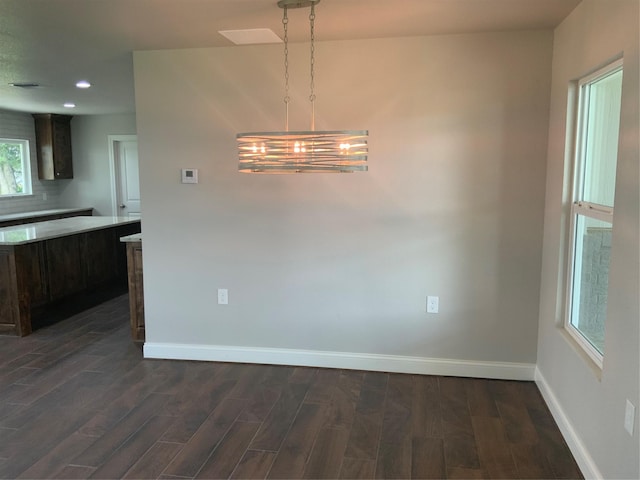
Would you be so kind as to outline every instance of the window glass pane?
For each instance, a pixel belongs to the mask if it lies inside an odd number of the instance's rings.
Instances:
[[[571,323],[602,355],[604,351],[604,338],[611,245],[612,224],[581,215],[577,215],[576,222],[574,275],[573,284],[573,298]]]
[[[10,195],[31,194],[31,188],[29,170],[29,158],[27,141],[17,140],[4,140],[0,139],[0,195]]]
[[[614,207],[615,177],[617,158],[622,82],[622,70],[618,70],[583,87],[588,90],[585,94],[585,123],[583,132],[584,136],[584,183],[583,200],[590,202]]]

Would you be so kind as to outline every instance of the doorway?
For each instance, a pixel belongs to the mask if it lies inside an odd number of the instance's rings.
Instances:
[[[133,218],[140,218],[140,196],[138,150],[137,135],[109,135],[109,146],[111,162],[112,184],[112,211],[114,216],[121,216]]]

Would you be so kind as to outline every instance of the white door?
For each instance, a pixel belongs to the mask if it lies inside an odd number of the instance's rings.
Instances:
[[[113,142],[115,173],[116,196],[117,216],[133,217],[140,218],[140,196],[137,139],[128,139],[126,140],[117,140]]]

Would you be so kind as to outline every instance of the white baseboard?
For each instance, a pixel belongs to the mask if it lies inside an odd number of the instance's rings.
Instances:
[[[286,365],[392,372],[401,373],[469,377],[514,380],[534,380],[536,364],[498,362],[472,361],[386,355],[283,349],[160,343],[148,343],[144,344],[144,358],[229,362]]]
[[[566,442],[583,474],[586,479],[602,479],[603,477],[596,464],[569,420],[564,410],[550,387],[537,367],[535,368],[535,381],[553,416]]]

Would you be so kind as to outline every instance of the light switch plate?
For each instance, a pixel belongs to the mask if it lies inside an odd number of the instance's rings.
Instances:
[[[184,184],[197,184],[198,182],[198,170],[193,168],[185,168],[181,170],[182,175],[181,176],[183,185]]]

